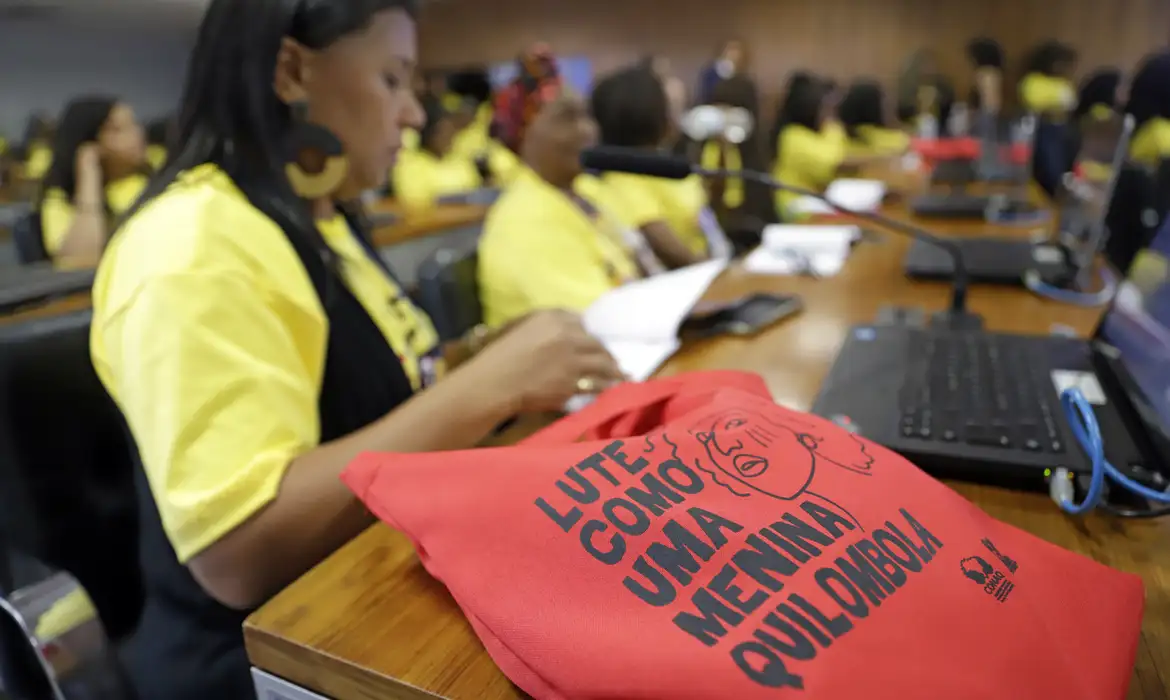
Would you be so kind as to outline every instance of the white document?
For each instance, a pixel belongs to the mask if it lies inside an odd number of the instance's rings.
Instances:
[[[716,259],[633,282],[608,292],[585,311],[583,318],[586,330],[603,343],[627,376],[634,381],[645,381],[679,348],[678,331],[682,323],[716,278],[727,266],[727,260]],[[581,409],[591,401],[591,396],[576,396],[566,404],[565,411],[572,412]]]
[[[788,249],[775,250],[761,245],[744,258],[743,266],[746,271],[753,274],[782,276],[802,274],[813,274],[818,277],[829,277],[838,273],[843,267],[847,257],[847,249],[836,251],[816,251],[809,253]]]
[[[887,192],[886,184],[881,180],[839,179],[829,185],[824,197],[837,206],[860,212],[877,212]],[[792,210],[797,213],[809,215],[830,214],[838,213],[836,209],[828,203],[812,197],[803,197],[792,203]]]
[[[796,249],[807,251],[825,250],[836,251],[848,246],[860,238],[862,232],[858,226],[844,225],[796,225],[775,224],[764,227],[762,235],[762,246],[773,250]]]

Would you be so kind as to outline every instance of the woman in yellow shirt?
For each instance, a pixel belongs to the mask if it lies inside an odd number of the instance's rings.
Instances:
[[[1024,109],[1053,121],[1063,121],[1076,105],[1077,92],[1071,77],[1076,65],[1077,55],[1073,49],[1059,42],[1049,41],[1034,49],[1025,66],[1025,73],[1019,84],[1020,102]]]
[[[1151,169],[1157,168],[1162,161],[1170,158],[1170,51],[1163,51],[1146,58],[1138,68],[1130,85],[1126,113],[1134,116],[1135,130],[1130,146],[1130,159],[1137,163]]]
[[[40,181],[47,173],[52,161],[52,141],[54,137],[55,129],[52,120],[44,114],[34,114],[29,119],[21,144],[24,159],[23,170],[23,176],[26,180],[35,181]]]
[[[609,185],[581,172],[580,152],[597,141],[597,127],[581,99],[565,94],[543,106],[525,132],[522,154],[527,167],[505,190],[488,214],[478,248],[478,274],[481,300],[487,324],[494,328],[537,309],[558,308],[582,311],[608,291],[655,270],[655,262],[643,256],[647,270],[640,269],[639,259],[649,248],[614,212]]]
[[[134,203],[145,186],[147,178],[146,145],[143,130],[130,106],[111,97],[87,97],[74,100],[66,108],[59,123],[54,142],[52,163],[43,184],[43,193],[38,206],[43,243],[47,255],[57,263],[92,267],[100,257],[115,220]]]
[[[696,176],[682,180],[677,180],[622,173],[606,173],[602,177],[613,193],[619,216],[642,233],[659,259],[669,268],[676,268],[705,260],[711,255],[706,227],[714,225],[702,179]],[[592,110],[599,127],[601,141],[604,145],[657,151],[673,139],[668,99],[663,83],[652,70],[644,66],[635,66],[613,73],[597,83],[592,94]]]
[[[882,87],[876,81],[862,80],[854,83],[849,89],[838,109],[840,121],[848,138],[847,153],[852,156],[893,156],[903,154],[910,146],[910,136],[902,130],[887,127]]]
[[[483,179],[474,161],[455,152],[453,145],[458,123],[438,100],[428,99],[425,103],[425,123],[419,131],[418,147],[401,154],[394,168],[392,180],[394,197],[407,211],[416,212],[434,208],[442,197],[470,192],[484,187]]]
[[[375,521],[338,476],[361,452],[413,452],[470,448],[515,413],[557,408],[576,393],[597,391],[620,378],[615,362],[567,311],[534,314],[497,335],[473,332],[466,341],[440,349],[432,324],[409,300],[372,248],[360,209],[360,193],[380,186],[393,163],[404,126],[420,127],[423,114],[409,86],[417,47],[413,0],[345,2],[211,0],[198,36],[170,160],[109,244],[94,281],[91,353],[97,374],[125,417],[141,461],[138,495],[142,570],[147,596],[139,627],[121,651],[129,676],[142,700],[241,700],[255,697],[241,627],[249,613]]]
[[[478,70],[454,74],[451,78],[452,89],[462,96],[464,101],[461,107],[462,122],[453,140],[452,149],[456,155],[476,163],[488,183],[493,186],[504,186],[517,175],[521,165],[518,156],[491,135],[491,128],[494,115],[490,82],[485,71]]]
[[[838,171],[846,162],[846,140],[832,130],[823,129],[829,120],[825,85],[819,80],[803,75],[796,75],[791,80],[777,120],[778,136],[775,146],[776,152],[773,168],[773,176],[786,184],[812,191],[823,191],[837,176]],[[790,206],[800,195],[780,191],[776,196],[777,211],[782,219],[791,218]]]

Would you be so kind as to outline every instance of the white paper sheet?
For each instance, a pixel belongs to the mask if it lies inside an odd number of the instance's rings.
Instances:
[[[837,251],[860,238],[861,232],[860,227],[847,225],[795,225],[773,224],[765,227],[762,234],[762,246],[773,250],[796,249],[804,251],[824,250],[829,251]]]
[[[621,340],[663,343],[676,340],[680,325],[714,280],[727,266],[727,260],[712,260],[628,284],[608,292],[585,311],[583,319],[585,327],[593,336],[606,342]]]
[[[825,193],[825,198],[837,205],[854,211],[869,212],[876,212],[880,207],[887,191],[886,184],[880,180],[845,179],[836,180],[830,184]],[[812,197],[801,197],[790,206],[795,213],[811,215],[830,214],[836,213],[835,209],[827,203]]]
[[[836,251],[815,251],[807,253],[791,250],[774,250],[761,245],[744,258],[743,266],[744,270],[753,274],[782,276],[814,273],[820,277],[829,277],[835,275],[843,268],[848,252],[847,248]]]

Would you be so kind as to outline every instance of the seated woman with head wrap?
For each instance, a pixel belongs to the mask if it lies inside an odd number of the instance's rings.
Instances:
[[[847,154],[853,156],[889,156],[898,155],[906,151],[910,144],[909,135],[902,130],[887,127],[882,87],[875,81],[861,79],[852,85],[839,106],[838,113],[848,139]]]
[[[644,240],[616,215],[608,188],[582,172],[580,157],[582,150],[596,144],[598,130],[583,101],[565,93],[542,107],[531,124],[526,126],[522,154],[525,166],[489,211],[478,246],[478,280],[485,321],[491,327],[498,327],[537,309],[584,310],[609,290],[664,268],[650,255]]]
[[[517,59],[518,72],[516,78],[496,95],[492,133],[506,146],[514,152],[519,153],[522,147],[526,127],[533,122],[543,105],[555,99],[565,88],[555,59],[549,46],[543,43],[537,43]]]

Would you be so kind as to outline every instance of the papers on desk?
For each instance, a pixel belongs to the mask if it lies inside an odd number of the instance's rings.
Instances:
[[[727,266],[727,260],[716,259],[637,281],[612,290],[596,301],[582,316],[586,330],[601,341],[630,379],[641,382],[647,379],[679,348],[678,331],[682,323],[713,281]],[[577,410],[587,404],[591,397],[576,397],[565,406],[567,411]]]
[[[822,277],[835,275],[841,270],[853,244],[862,234],[858,226],[771,225],[764,228],[761,244],[744,259],[744,270],[756,274],[781,275],[806,274]]]
[[[824,197],[834,204],[854,211],[867,212],[876,212],[880,207],[887,191],[886,184],[881,180],[839,179],[829,185]],[[792,213],[802,215],[829,215],[837,213],[836,209],[820,199],[806,196],[794,201],[790,207]]]

